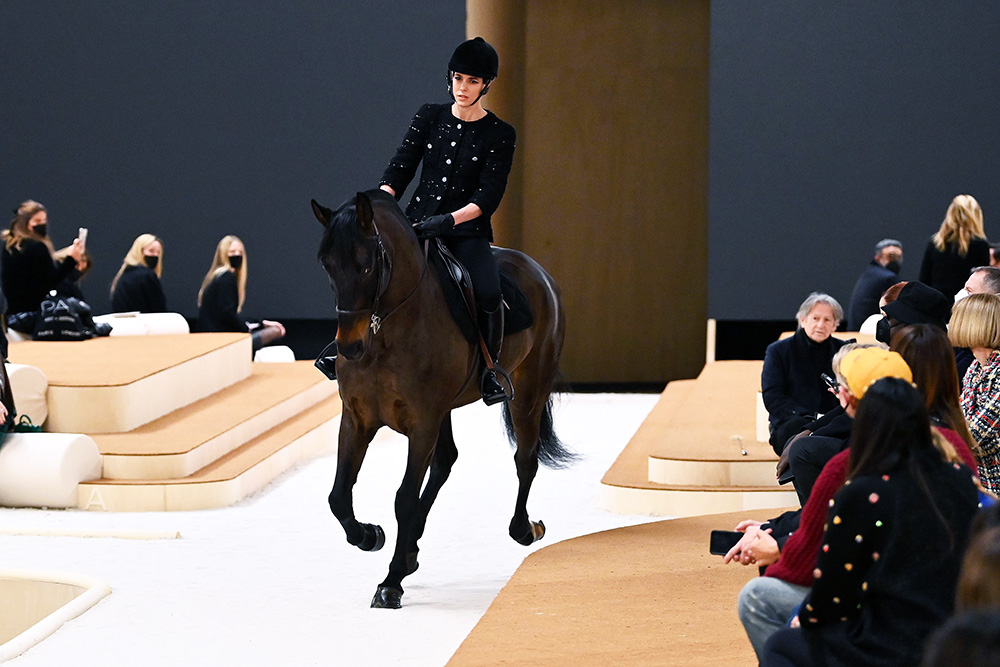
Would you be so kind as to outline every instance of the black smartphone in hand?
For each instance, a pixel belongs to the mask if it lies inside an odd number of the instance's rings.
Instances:
[[[744,535],[744,533],[736,531],[716,530],[712,530],[710,536],[710,554],[717,555],[725,555],[735,546]]]

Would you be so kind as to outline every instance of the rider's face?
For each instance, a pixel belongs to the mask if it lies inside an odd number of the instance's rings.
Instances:
[[[486,84],[482,78],[456,72],[452,74],[452,88],[456,103],[461,107],[468,107],[473,105],[479,98]]]

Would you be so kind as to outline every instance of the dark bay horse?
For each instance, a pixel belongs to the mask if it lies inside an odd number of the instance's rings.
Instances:
[[[353,511],[353,488],[369,444],[382,425],[408,437],[408,454],[404,477],[394,499],[398,533],[387,576],[377,589],[371,607],[400,608],[403,578],[417,570],[418,541],[423,533],[427,516],[458,455],[452,432],[451,410],[479,399],[479,352],[464,337],[447,308],[443,288],[411,226],[394,199],[379,189],[359,194],[335,212],[312,201],[313,211],[325,228],[318,256],[338,297],[337,374],[343,405],[336,476],[328,502],[344,529],[349,543],[369,552],[382,548],[386,537],[380,526],[358,522]],[[539,461],[554,468],[572,461],[573,456],[554,435],[550,402],[566,328],[560,293],[553,279],[530,257],[514,250],[496,249],[499,268],[513,278],[530,302],[535,321],[529,329],[504,338],[500,364],[509,370],[515,395],[504,407],[505,425],[516,446],[515,458],[519,487],[508,534],[526,546],[543,537],[545,524],[529,520],[526,504]]]

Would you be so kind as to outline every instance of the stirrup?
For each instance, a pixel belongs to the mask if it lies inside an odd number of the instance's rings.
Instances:
[[[337,355],[337,343],[335,339],[325,347],[315,361],[314,366],[322,372],[328,379],[332,381],[337,379],[336,365]]]
[[[509,376],[501,367],[495,365],[493,369],[485,368],[482,373],[480,385],[480,393],[485,404],[489,406],[494,405],[501,402],[513,400],[513,385]],[[511,389],[510,395],[500,383],[496,376],[498,372],[503,375]]]

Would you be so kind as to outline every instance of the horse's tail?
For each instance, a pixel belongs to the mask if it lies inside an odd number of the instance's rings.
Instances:
[[[570,450],[557,436],[555,432],[552,414],[553,399],[551,394],[547,400],[541,416],[539,431],[538,452],[538,461],[547,468],[558,469],[564,468],[576,462],[580,457]],[[503,420],[508,438],[512,445],[516,445],[516,437],[509,405],[506,401],[503,406]]]

